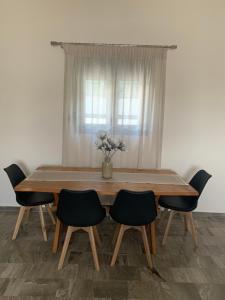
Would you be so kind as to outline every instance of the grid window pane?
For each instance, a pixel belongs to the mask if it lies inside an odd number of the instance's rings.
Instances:
[[[106,120],[107,120],[106,116],[107,112],[107,102],[105,82],[104,80],[86,80],[85,83],[85,123],[88,124],[106,124]]]
[[[142,88],[139,82],[134,80],[118,81],[116,88],[115,98],[114,101],[109,98],[110,91],[112,90],[112,86],[110,86],[110,83],[104,80],[92,80],[90,79],[85,81],[85,96],[84,119],[84,123],[87,125],[108,125],[110,119],[114,116],[117,126],[123,127],[124,126],[137,129],[140,125],[141,121],[142,99]],[[108,103],[110,99],[112,103]]]

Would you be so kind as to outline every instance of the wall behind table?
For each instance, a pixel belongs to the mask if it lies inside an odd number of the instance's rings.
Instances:
[[[64,58],[63,51],[59,48],[53,48],[49,45],[50,40],[116,43],[153,44],[178,44],[178,50],[168,52],[167,76],[162,167],[173,168],[189,180],[195,169],[203,167],[214,175],[207,187],[200,202],[199,210],[206,211],[225,212],[225,202],[223,198],[225,194],[225,157],[225,120],[224,116],[225,106],[225,62],[224,58],[225,42],[223,31],[225,24],[225,2],[220,0],[211,1],[149,0],[96,1],[80,0],[42,0],[38,1],[22,0],[0,0],[0,169],[0,205],[15,205],[14,195],[2,168],[15,161],[20,161],[26,165],[28,173],[40,164],[57,164],[61,163],[63,93],[63,78]]]

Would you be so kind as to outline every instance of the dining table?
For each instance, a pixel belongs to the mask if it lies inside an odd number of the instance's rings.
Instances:
[[[101,168],[55,166],[46,165],[39,167],[24,180],[15,187],[15,191],[20,192],[50,192],[54,194],[55,206],[57,206],[59,193],[62,189],[77,190],[87,190],[92,189],[96,191],[100,197],[103,206],[109,206],[113,204],[111,199],[115,197],[119,190],[124,189],[134,191],[142,191],[151,190],[155,193],[156,199],[156,204],[159,197],[164,195],[169,196],[197,196],[198,192],[191,186],[179,175],[175,171],[168,169],[148,169],[126,168],[114,168],[112,178],[106,179],[102,177]],[[52,247],[53,253],[56,253],[58,248],[62,226],[61,222],[57,219]],[[155,221],[149,225],[149,230],[151,242],[150,243],[152,253],[156,255],[156,236]]]

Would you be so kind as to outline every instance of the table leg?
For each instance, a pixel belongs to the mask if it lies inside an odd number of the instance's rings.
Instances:
[[[58,202],[59,196],[57,193],[52,194],[54,195],[54,206],[57,207],[58,206]]]
[[[60,236],[62,225],[59,219],[57,218],[55,229],[54,240],[53,239],[52,252],[55,253],[56,253],[58,249],[59,242]]]
[[[156,255],[156,234],[155,225],[155,221],[151,223],[150,226],[150,230],[151,246],[151,253],[154,255]]]
[[[160,213],[159,200],[160,196],[156,196],[155,199],[156,206],[157,212],[157,214],[161,214]]]

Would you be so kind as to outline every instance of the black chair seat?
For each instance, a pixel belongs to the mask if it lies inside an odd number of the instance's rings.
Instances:
[[[102,210],[97,213],[93,214],[91,211],[87,211],[85,215],[85,216],[79,214],[79,212],[75,213],[73,211],[69,212],[67,212],[67,214],[63,216],[60,215],[60,213],[57,213],[57,217],[66,225],[68,226],[79,227],[85,227],[94,226],[102,222],[105,217],[106,213],[105,209],[103,207]]]
[[[116,221],[117,223],[126,225],[131,226],[141,226],[149,224],[153,221],[154,221],[155,217],[153,218],[144,214],[141,214],[141,212],[137,210],[133,210],[129,208],[126,208],[130,211],[128,212],[123,212],[123,214],[121,214],[112,207],[111,207],[109,212],[112,219]]]
[[[110,216],[118,223],[130,226],[143,226],[149,224],[155,220],[157,214],[156,210],[155,201],[155,196],[152,191],[138,192],[123,190],[121,190],[118,194],[115,201],[113,205],[110,209]]]
[[[193,198],[189,196],[185,197],[186,196],[180,197],[182,196],[161,196],[159,199],[159,205],[165,208],[170,209],[177,211],[188,212],[192,211],[196,208],[197,204],[195,197]]]
[[[16,195],[17,201],[20,205],[25,206],[36,206],[49,204],[53,202],[54,201],[54,197],[52,193],[42,192],[16,192]]]

